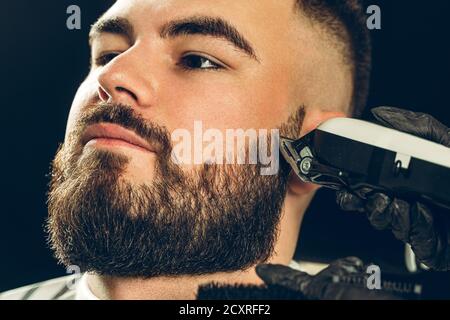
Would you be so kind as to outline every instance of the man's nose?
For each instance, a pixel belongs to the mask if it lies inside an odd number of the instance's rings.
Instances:
[[[105,102],[126,104],[131,106],[148,107],[152,105],[154,100],[154,82],[152,79],[151,70],[146,70],[137,53],[131,50],[121,54],[106,64],[98,74],[97,78],[98,82],[98,94],[101,101]]]

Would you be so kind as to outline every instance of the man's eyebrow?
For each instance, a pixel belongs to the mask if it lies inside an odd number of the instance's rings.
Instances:
[[[162,38],[182,36],[183,35],[206,35],[225,39],[231,43],[237,48],[245,53],[252,58],[258,61],[255,51],[251,45],[237,29],[229,23],[223,19],[218,17],[200,16],[195,16],[167,22],[160,30],[160,35]]]
[[[89,41],[92,46],[92,40],[99,35],[103,33],[110,33],[124,36],[127,38],[128,42],[132,43],[134,38],[134,29],[132,25],[128,19],[120,17],[115,17],[111,18],[101,19],[94,24],[91,28],[89,35]]]

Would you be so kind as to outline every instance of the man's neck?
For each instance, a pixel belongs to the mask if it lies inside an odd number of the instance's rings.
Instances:
[[[257,276],[254,268],[247,269],[249,270],[227,273],[218,273],[209,275],[195,276],[160,277],[149,279],[110,277],[102,276],[91,274],[87,276],[88,285],[93,294],[100,299],[125,300],[129,299],[134,300],[195,300],[200,286],[214,282],[215,283],[234,285],[234,284],[257,285],[263,285],[262,280]]]

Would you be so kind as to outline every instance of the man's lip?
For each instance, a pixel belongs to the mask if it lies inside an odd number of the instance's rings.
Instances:
[[[99,123],[87,127],[82,136],[82,142],[83,146],[84,146],[91,141],[97,139],[123,142],[132,146],[140,148],[150,152],[155,152],[155,149],[144,139],[139,136],[134,132],[123,127],[115,124],[105,123]]]

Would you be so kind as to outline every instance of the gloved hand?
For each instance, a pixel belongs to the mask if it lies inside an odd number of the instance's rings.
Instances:
[[[256,267],[256,271],[259,277],[268,285],[275,285],[299,292],[306,298],[312,300],[388,300],[399,299],[401,298],[390,294],[385,291],[368,289],[364,280],[366,270],[363,262],[359,258],[349,257],[332,262],[330,266],[323,270],[315,276],[308,275],[307,273],[295,270],[283,265],[276,265],[264,264]],[[359,279],[364,279],[358,284],[354,284],[348,283],[350,278],[355,282]]]
[[[370,222],[377,230],[391,229],[397,239],[410,244],[419,261],[431,268],[440,271],[450,270],[450,212],[441,213],[437,210],[431,211],[429,207],[419,202],[409,203],[403,200],[391,197],[382,193],[375,193],[369,196],[365,200],[345,190],[340,190],[337,194],[336,201],[343,210],[352,211],[366,212]],[[371,110],[376,119],[383,125],[439,143],[450,148],[450,129],[429,115],[390,107],[380,107]],[[366,192],[370,194],[371,189]]]

